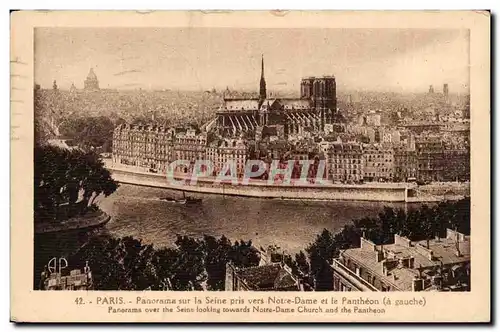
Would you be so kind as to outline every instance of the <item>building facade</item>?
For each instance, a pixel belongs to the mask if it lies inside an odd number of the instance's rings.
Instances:
[[[329,178],[335,183],[358,183],[364,180],[364,162],[362,145],[358,143],[332,143],[327,154],[328,174]]]
[[[392,181],[394,174],[394,151],[391,144],[378,144],[364,144],[363,147],[364,171],[364,179],[367,181],[373,181],[377,182],[384,181]]]
[[[445,164],[446,170],[443,174],[443,179],[446,181],[470,181],[470,148],[463,146],[451,145],[444,147],[443,156],[443,160]]]
[[[358,183],[362,181],[395,182],[419,181],[423,182],[442,181],[470,181],[470,151],[467,141],[458,141],[454,136],[448,137],[446,141],[439,135],[420,135],[415,141],[406,139],[401,143],[364,144],[353,138],[337,136],[337,140],[327,140],[316,141],[312,138],[302,137],[293,141],[284,139],[283,126],[279,125],[262,127],[258,126],[259,137],[249,140],[242,137],[234,138],[218,137],[208,145],[206,133],[193,128],[169,128],[152,125],[136,125],[122,124],[115,128],[113,134],[113,148],[112,159],[114,163],[142,168],[145,171],[165,173],[171,162],[178,160],[188,161],[188,165],[179,165],[175,171],[184,173],[191,172],[197,160],[209,159],[212,163],[216,175],[229,160],[235,161],[238,178],[243,176],[246,162],[250,155],[249,142],[253,141],[252,158],[263,159],[269,164],[274,160],[294,160],[298,164],[300,160],[326,159],[326,175],[332,182],[343,183]],[[300,175],[300,166],[294,172],[294,176]]]
[[[116,127],[113,133],[113,152],[112,156],[113,162],[125,165],[136,166],[141,166],[145,163],[144,152],[146,148],[143,139],[143,126],[123,124],[117,127]]]
[[[404,237],[394,235],[394,244],[376,245],[367,239],[361,238],[360,247],[344,250],[332,265],[333,271],[334,291],[465,291],[470,290],[470,237],[452,230],[448,229],[445,238],[438,238],[427,241],[420,241],[414,242]]]
[[[234,163],[236,174],[238,178],[243,178],[248,153],[247,142],[240,138],[238,139],[222,139],[215,142],[216,144],[212,145],[207,151],[207,159],[211,161],[213,165],[215,174],[219,174],[223,169],[228,167],[229,163]]]
[[[175,171],[186,173],[192,171],[197,160],[206,160],[207,133],[200,132],[193,128],[177,128],[176,131],[173,142],[173,160],[179,160],[188,161],[190,165],[189,166],[183,165],[178,166]]]
[[[168,128],[160,126],[148,125],[135,125],[123,124],[116,127],[113,133],[113,148],[112,159],[113,163],[142,168],[146,171],[157,172],[166,172],[170,163],[175,160],[182,160],[189,161],[189,166],[183,165],[175,171],[186,172],[192,168],[196,160],[205,160],[206,156],[206,144],[207,138],[205,133],[197,132],[192,128]]]
[[[394,147],[394,181],[399,182],[403,182],[412,181],[417,179],[417,157],[415,149],[412,149],[405,145],[398,145]]]
[[[443,181],[445,177],[443,172],[447,171],[445,165],[443,143],[439,136],[422,135],[415,141],[417,160],[418,170],[417,177],[419,181],[427,182],[438,181]]]

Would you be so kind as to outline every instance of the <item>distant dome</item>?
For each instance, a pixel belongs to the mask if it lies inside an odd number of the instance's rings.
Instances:
[[[84,82],[84,89],[90,91],[95,91],[99,90],[99,82],[96,75],[93,70],[93,68],[91,68],[88,75],[86,80]]]
[[[88,80],[97,80],[97,77],[93,70],[93,68],[91,68],[87,77]]]

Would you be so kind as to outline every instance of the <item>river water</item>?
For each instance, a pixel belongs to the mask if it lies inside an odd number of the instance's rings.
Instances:
[[[393,207],[403,208],[405,203],[367,202],[346,202],[342,201],[324,202],[275,200],[204,194],[190,194],[188,195],[204,199],[200,205],[187,206],[161,201],[160,197],[169,196],[182,197],[182,193],[177,191],[121,184],[116,192],[108,197],[100,199],[99,204],[103,210],[113,217],[106,227],[107,231],[116,236],[133,236],[157,247],[172,246],[177,234],[197,237],[206,234],[218,237],[224,235],[233,241],[238,240],[252,240],[255,245],[266,247],[271,244],[276,244],[289,253],[293,253],[305,248],[325,228],[335,232],[354,219],[369,216],[375,216],[386,205]]]

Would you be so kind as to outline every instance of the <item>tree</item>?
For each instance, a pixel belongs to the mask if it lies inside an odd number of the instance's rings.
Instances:
[[[180,253],[177,249],[171,248],[162,248],[155,251],[152,258],[151,263],[154,268],[156,278],[154,282],[150,287],[154,290],[176,290],[172,281],[176,281],[179,263],[181,258]]]
[[[121,239],[119,245],[119,249],[122,254],[121,261],[123,264],[126,272],[125,277],[128,282],[129,279],[133,290],[143,290],[147,288],[156,281],[156,276],[151,261],[154,251],[153,246],[143,244],[142,241],[131,237],[126,237]]]
[[[34,196],[35,222],[45,218],[52,219],[57,219],[59,214],[59,207],[64,201],[64,197],[63,188],[67,181],[67,171],[69,167],[68,160],[68,154],[66,150],[51,146],[36,146],[34,153]]]
[[[422,237],[427,241],[427,245],[429,245],[429,241],[437,235],[438,235],[437,230],[438,227],[437,222],[437,214],[435,210],[431,209],[426,205],[423,205],[420,210],[420,220],[422,231]]]
[[[360,243],[360,238],[362,235],[361,229],[355,226],[356,220],[353,224],[349,224],[344,226],[342,230],[334,236],[334,241],[336,242],[337,250],[344,250],[353,247],[359,247]],[[335,254],[338,256],[338,253]]]
[[[178,235],[175,243],[178,248],[179,254],[179,259],[176,268],[176,276],[174,289],[179,290],[191,290],[195,289],[202,290],[202,283],[206,281],[206,277],[204,265],[204,261],[203,242],[199,240],[185,236]]]
[[[441,209],[441,213],[445,214],[452,215],[452,217],[444,218],[443,223],[447,224],[450,229],[456,229],[460,232],[469,235],[471,227],[470,222],[471,222],[470,213],[470,198],[466,198],[454,203],[452,206],[448,205]],[[448,222],[445,222],[447,218]]]
[[[84,200],[88,205],[92,205],[95,199],[102,194],[106,197],[113,193],[118,187],[117,182],[112,179],[111,174],[104,166],[104,164],[95,152],[87,152],[82,156],[84,171],[81,172],[86,175],[82,180],[80,189],[83,189],[84,193],[83,194]]]
[[[69,150],[49,145],[37,145],[34,151],[34,198],[35,222],[58,221],[66,219],[77,213],[85,213],[99,195],[110,196],[118,187],[118,183],[112,179],[110,172],[104,166],[98,155],[93,152],[85,152],[78,149]],[[80,195],[82,192],[82,199],[78,202]]]
[[[143,290],[155,283],[155,274],[150,263],[154,253],[154,248],[150,245],[144,245],[141,241],[131,237],[115,238],[108,235],[102,235],[91,238],[89,242],[82,247],[76,254],[70,257],[68,261],[71,266],[77,266],[82,268],[87,261],[93,275],[94,288],[97,290]]]
[[[310,265],[311,274],[315,282],[315,289],[318,291],[322,291],[331,290],[333,287],[333,273],[331,269],[331,265],[337,251],[336,245],[332,233],[326,229],[324,229],[321,234],[317,236],[315,241],[305,249],[308,254]]]
[[[232,247],[229,253],[229,260],[237,267],[246,267],[257,266],[260,261],[260,255],[258,251],[252,244],[251,240],[248,241],[240,240],[240,242],[236,241]]]
[[[82,131],[78,133],[76,138],[81,142],[83,146],[87,148],[94,147],[101,147],[107,143],[111,142],[114,128],[113,122],[108,118],[104,116],[98,117],[92,117],[87,119]]]
[[[300,272],[304,275],[309,275],[310,271],[310,267],[305,254],[301,249],[299,253],[295,255],[295,261]]]
[[[223,290],[225,285],[226,265],[230,258],[229,258],[232,248],[230,240],[223,235],[219,240],[212,236],[208,236],[204,235],[204,249],[206,257],[205,262],[205,268],[207,272],[207,285],[209,290]]]
[[[78,143],[79,146],[83,148],[88,149],[99,147],[106,147],[110,149],[115,125],[107,116],[99,116],[97,117],[68,118],[60,124],[60,131],[63,136],[71,139]],[[124,120],[122,119],[118,119],[117,124]]]

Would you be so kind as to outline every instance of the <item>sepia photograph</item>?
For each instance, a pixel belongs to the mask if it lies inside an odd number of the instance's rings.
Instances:
[[[93,289],[100,290],[312,291],[470,291],[470,150],[469,35],[467,30],[423,29],[248,29],[226,28],[153,29],[89,28],[36,28],[34,33],[35,71],[35,145],[34,158],[35,290]]]
[[[477,40],[472,23],[434,25],[425,20],[387,24],[367,24],[327,23],[328,13],[318,14],[317,25],[300,24],[301,13],[271,13],[270,22],[281,17],[289,24],[244,24],[228,23],[267,13],[216,14],[222,24],[210,17],[178,12],[179,22],[165,25],[149,23],[89,24],[34,24],[32,30],[32,59],[16,57],[14,68],[30,61],[31,78],[25,80],[27,99],[18,103],[33,105],[32,124],[11,140],[23,142],[27,157],[17,163],[33,169],[27,180],[34,190],[19,192],[13,202],[30,201],[25,221],[24,245],[25,257],[32,257],[22,275],[30,278],[29,292],[39,300],[66,297],[69,310],[98,310],[110,320],[136,320],[140,313],[157,312],[160,317],[211,317],[208,321],[233,317],[277,317],[321,321],[344,320],[363,321],[399,317],[395,310],[436,309],[439,301],[478,297],[489,284],[489,255],[488,208],[478,211],[477,171],[488,179],[489,151],[471,150],[471,144],[488,146],[487,137],[472,138],[478,134],[478,123],[489,134],[488,112],[484,95],[477,92]],[[450,23],[460,22],[460,16],[449,15]],[[333,17],[350,21],[348,12]],[[452,316],[452,307],[443,311],[443,318]],[[484,182],[484,195],[489,194],[489,183]]]

